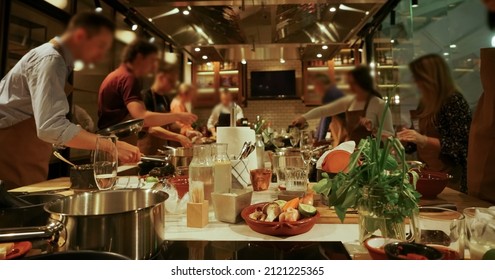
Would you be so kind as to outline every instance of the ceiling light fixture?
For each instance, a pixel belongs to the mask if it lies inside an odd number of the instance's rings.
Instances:
[[[192,60],[188,58],[187,60],[187,64],[190,65],[192,65]]]
[[[197,46],[194,50],[197,52],[200,52],[202,50],[198,47]]]
[[[455,44],[451,44],[450,47],[452,49],[457,48],[457,45]]]
[[[366,11],[365,14],[368,15],[371,13],[368,11]]]
[[[358,49],[359,52],[363,52],[363,49],[361,48]]]
[[[137,24],[133,24],[131,27],[132,32],[133,31],[136,31],[138,29],[138,25]]]
[[[280,63],[284,64],[286,62],[285,59],[281,58],[280,61]]]
[[[322,48],[323,50],[327,50],[328,48],[328,46],[327,45],[323,45]]]
[[[449,53],[448,52],[444,52],[443,55],[445,56],[449,56]]]
[[[152,43],[154,43],[156,39],[155,38],[154,36],[153,36],[149,38],[149,42]]]
[[[492,47],[495,47],[495,35],[494,35],[491,40],[491,43]]]
[[[211,62],[209,62],[205,63],[209,66],[211,66]]]
[[[396,40],[392,39],[391,38],[390,43],[394,44],[392,43],[395,43],[395,41]]]
[[[318,58],[322,58],[323,55],[320,53],[319,53],[315,56]]]
[[[242,59],[241,62],[241,64],[246,65],[244,64],[248,64],[247,63],[246,59]]]
[[[95,12],[99,13],[103,11],[101,4],[99,0],[95,0],[94,2],[95,6]]]
[[[154,20],[152,18],[148,18],[148,21],[151,22]]]
[[[202,58],[203,59],[205,60],[209,58],[208,57],[207,55],[203,55]]]
[[[414,8],[418,7],[419,5],[419,0],[412,0],[411,6]]]
[[[185,10],[182,12],[184,16],[185,14],[186,16],[190,14],[189,10]]]
[[[333,13],[336,12],[337,9],[334,7],[332,7],[328,10]]]

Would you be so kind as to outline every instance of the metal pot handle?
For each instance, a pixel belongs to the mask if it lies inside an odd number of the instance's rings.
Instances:
[[[52,244],[57,244],[60,236],[65,227],[60,221],[54,221],[46,226],[36,227],[28,227],[6,228],[0,228],[0,243],[7,242],[13,242],[22,240],[39,239],[51,239]]]

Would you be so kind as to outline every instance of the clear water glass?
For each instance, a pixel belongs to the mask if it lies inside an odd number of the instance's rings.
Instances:
[[[117,141],[117,136],[104,136],[98,135],[96,142],[96,148],[93,155],[93,162],[95,179],[97,186],[100,190],[108,190],[113,188],[116,182],[117,178],[118,157],[118,153],[116,145]]]

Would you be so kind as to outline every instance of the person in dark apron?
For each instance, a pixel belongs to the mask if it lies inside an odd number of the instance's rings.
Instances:
[[[165,65],[161,64],[157,70],[153,84],[150,89],[143,91],[142,94],[143,101],[148,111],[162,113],[171,113],[171,102],[167,94],[174,89],[177,78],[177,70],[170,65]],[[175,132],[181,130],[174,124],[170,124],[158,127],[151,127],[143,129],[139,135],[138,146],[143,154],[148,155],[155,155],[159,154],[158,150],[163,148],[164,145],[175,146],[192,147],[192,142],[185,136]]]
[[[329,104],[315,108],[303,115],[296,118],[293,122],[294,126],[311,119],[315,119],[327,116],[334,116],[340,114],[345,113],[345,122],[344,122],[346,133],[346,141],[355,141],[357,145],[361,140],[374,135],[377,131],[383,116],[385,112],[385,118],[383,125],[383,136],[389,136],[394,134],[391,111],[387,108],[386,112],[386,104],[379,92],[375,89],[373,79],[370,74],[370,68],[363,66],[359,66],[349,72],[347,76],[347,81],[350,87],[352,94],[343,97]]]
[[[197,116],[190,113],[170,113],[154,112],[147,110],[142,98],[141,93],[142,88],[141,81],[142,78],[154,72],[158,62],[158,47],[144,39],[137,39],[125,47],[123,55],[123,60],[120,66],[108,75],[103,81],[99,89],[98,102],[98,125],[99,129],[107,128],[130,119],[144,119],[143,128],[159,127],[180,121],[187,124],[191,124],[197,120]],[[137,143],[138,136],[122,140],[132,143]]]
[[[467,192],[467,160],[468,140],[471,121],[471,113],[468,103],[455,86],[448,66],[442,57],[435,54],[431,54],[419,58],[411,62],[409,66],[415,81],[421,94],[420,112],[413,112],[412,116],[418,119],[412,118],[412,122],[419,124],[419,129],[405,129],[396,134],[401,141],[416,144],[419,159],[425,163],[427,168],[433,171],[446,172],[453,176],[449,186],[459,189],[463,192]]]
[[[225,89],[221,92],[220,99],[220,103],[213,109],[211,114],[208,120],[207,127],[214,137],[216,136],[216,127],[224,127],[231,126],[230,120],[231,118],[231,107],[234,101],[234,97],[232,93],[227,90],[229,89]],[[240,106],[236,105],[235,111],[236,113],[236,121],[238,121],[244,117],[243,112]]]
[[[81,13],[73,17],[63,35],[28,52],[11,70],[0,82],[0,180],[7,182],[7,188],[37,183],[47,179],[49,163],[52,151],[52,144],[63,145],[74,148],[85,149],[95,149],[96,135],[86,131],[72,123],[66,118],[69,108],[66,95],[72,92],[72,87],[68,82],[73,66],[73,62],[78,59],[86,63],[92,63],[102,59],[112,43],[115,28],[113,23],[103,16],[95,13]],[[140,158],[139,148],[118,141],[119,159],[123,162],[137,162]]]

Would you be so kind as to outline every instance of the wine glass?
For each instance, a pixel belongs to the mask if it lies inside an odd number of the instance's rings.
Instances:
[[[114,185],[116,181],[117,177],[118,155],[116,144],[117,142],[117,137],[113,135],[111,136],[102,136],[98,135],[96,142],[96,148],[94,152],[93,159],[94,173],[97,186],[100,190],[107,190],[111,189]]]
[[[293,147],[296,147],[296,144],[297,146],[300,140],[300,131],[297,127],[293,126],[294,127],[290,127],[289,132],[290,138],[290,142]]]
[[[312,159],[313,153],[313,149],[315,141],[312,131],[301,131],[299,143],[300,145],[300,151],[304,162],[308,169]]]

